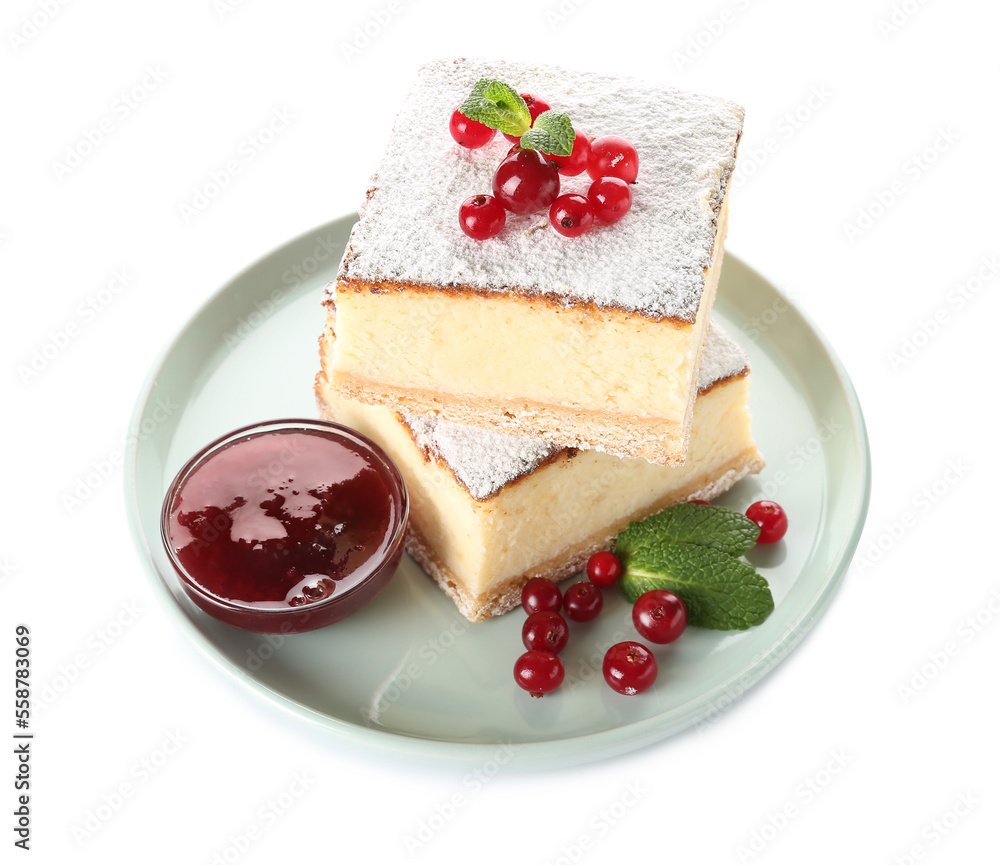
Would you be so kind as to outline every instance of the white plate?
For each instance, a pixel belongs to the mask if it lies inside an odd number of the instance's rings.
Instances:
[[[260,260],[221,289],[191,320],[156,363],[138,400],[126,468],[126,490],[133,536],[164,606],[208,658],[259,696],[330,733],[332,744],[369,746],[423,759],[482,763],[505,744],[517,765],[563,765],[598,759],[643,746],[726,709],[797,644],[829,602],[858,543],[869,501],[870,458],[861,410],[849,378],[823,338],[783,296],[735,257],[727,256],[715,308],[717,316],[751,355],[754,436],[769,465],[758,478],[746,479],[719,501],[741,510],[757,498],[774,497],[790,513],[789,535],[772,549],[753,549],[748,558],[770,582],[777,608],[763,625],[742,633],[690,629],[675,644],[655,649],[661,671],[655,687],[639,697],[622,697],[605,686],[600,671],[603,649],[634,634],[627,604],[617,591],[607,592],[605,610],[594,623],[573,626],[563,660],[568,674],[560,690],[538,701],[515,686],[511,666],[521,652],[519,612],[471,626],[408,556],[380,597],[354,617],[317,632],[281,638],[246,633],[216,622],[188,602],[161,546],[157,522],[165,488],[184,461],[204,444],[236,427],[271,418],[316,416],[311,384],[318,367],[317,338],[323,326],[322,289],[334,276],[354,218],[342,218],[296,239]],[[767,330],[752,333],[746,323],[761,316]]]

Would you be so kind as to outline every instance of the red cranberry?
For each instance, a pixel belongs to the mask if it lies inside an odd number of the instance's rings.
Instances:
[[[507,210],[521,214],[531,213],[549,207],[559,194],[559,175],[542,154],[535,150],[524,150],[518,149],[502,161],[495,172],[492,185],[494,194]]]
[[[586,569],[588,578],[595,584],[601,587],[611,586],[617,581],[622,571],[620,560],[612,553],[608,551],[602,551],[592,555],[588,560]]]
[[[462,146],[471,149],[481,148],[490,142],[494,137],[496,130],[476,121],[472,120],[464,115],[456,108],[451,117],[449,126],[451,134],[455,141]]]
[[[603,606],[603,598],[600,588],[588,581],[581,581],[571,586],[565,591],[563,602],[566,615],[571,619],[577,622],[585,622],[593,620],[600,613]]]
[[[557,654],[567,645],[569,630],[565,619],[557,612],[542,610],[527,617],[522,627],[522,640],[526,649],[547,651]]]
[[[459,219],[461,227],[465,234],[474,239],[483,240],[494,237],[501,232],[504,227],[506,218],[506,211],[499,201],[491,195],[478,195],[468,198],[460,207]]]
[[[606,653],[603,664],[603,672],[606,682],[618,693],[631,696],[645,691],[655,682],[657,674],[657,666],[655,658],[648,648],[637,642],[625,641],[613,645]]]
[[[617,221],[626,215],[631,207],[632,197],[630,185],[618,177],[609,176],[599,178],[592,183],[588,191],[588,197],[593,207],[595,216],[605,222],[613,222]]]
[[[633,623],[641,636],[654,643],[663,644],[673,642],[685,629],[688,618],[687,609],[682,599],[674,593],[666,590],[650,590],[641,595],[635,602],[632,612]]]
[[[787,531],[788,525],[787,515],[782,507],[773,501],[764,500],[752,504],[746,511],[746,517],[759,526],[761,532],[756,543],[773,543],[782,539]]]
[[[588,173],[595,179],[606,176],[618,177],[630,184],[636,180],[638,169],[638,156],[635,147],[627,140],[618,136],[604,136],[591,141],[591,153],[587,168]]]
[[[556,198],[549,210],[550,221],[554,229],[563,236],[570,237],[578,237],[590,231],[593,226],[594,218],[593,208],[589,200],[584,196],[577,194],[565,194]]]
[[[544,610],[557,612],[561,609],[563,599],[558,586],[553,581],[543,577],[534,577],[529,580],[522,589],[521,598],[522,606],[526,613],[530,615],[536,612]]]
[[[564,669],[562,663],[555,654],[545,651],[530,650],[519,657],[514,666],[514,676],[516,683],[534,697],[540,697],[558,687],[564,679]]]

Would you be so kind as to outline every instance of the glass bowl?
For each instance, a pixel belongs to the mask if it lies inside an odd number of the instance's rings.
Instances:
[[[218,620],[242,629],[260,633],[298,633],[323,627],[350,615],[372,600],[395,573],[403,551],[409,504],[407,492],[397,467],[379,446],[353,429],[335,423],[304,419],[281,419],[241,427],[213,441],[187,461],[168,488],[162,508],[160,526],[165,549],[186,593],[197,606]]]

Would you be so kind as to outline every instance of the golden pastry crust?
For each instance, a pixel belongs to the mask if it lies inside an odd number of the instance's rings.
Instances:
[[[580,573],[593,553],[612,548],[614,538],[631,522],[640,520],[680,502],[698,499],[712,500],[748,474],[759,472],[765,463],[756,449],[750,449],[733,458],[717,473],[706,473],[642,510],[622,517],[599,532],[565,550],[561,555],[539,564],[480,595],[473,595],[445,565],[426,541],[416,519],[411,518],[408,528],[406,550],[437,583],[442,590],[453,600],[461,613],[472,622],[481,622],[519,606],[522,588],[532,577],[544,577],[558,582]]]
[[[405,390],[382,384],[374,388],[348,374],[329,372],[329,384],[338,392],[355,401],[384,406],[400,414],[436,415],[458,424],[494,428],[504,433],[529,438],[546,438],[577,449],[595,450],[622,457],[638,458],[664,465],[683,465],[691,426],[658,419],[644,422],[634,417],[587,410],[571,411],[528,400],[496,400],[488,407],[441,392],[410,388]]]

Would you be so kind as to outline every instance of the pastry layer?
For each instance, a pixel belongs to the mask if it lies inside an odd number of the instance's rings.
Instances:
[[[462,292],[428,292],[413,286],[375,291],[338,281],[335,307],[328,316],[328,328],[336,327],[336,340],[328,368],[331,385],[349,398],[409,413],[435,414],[457,423],[499,428],[507,433],[669,465],[683,463],[690,433],[691,410],[697,390],[696,375],[724,254],[721,235],[708,273],[705,298],[692,325],[668,319],[656,322],[618,310],[555,306],[544,298]],[[727,207],[720,222],[724,233]]]
[[[727,191],[742,127],[742,109],[731,103],[630,80],[520,64],[457,61],[424,66],[400,116],[327,300],[337,342],[327,373],[333,388],[350,398],[407,412],[432,413],[455,422],[497,427],[510,433],[667,464],[682,463],[687,448],[696,374],[722,262],[728,203]],[[622,220],[573,239],[562,238],[549,226],[547,212],[509,217],[503,233],[484,243],[467,238],[457,225],[457,205],[469,195],[490,189],[492,174],[510,145],[499,135],[482,150],[466,151],[451,140],[446,120],[480,77],[497,77],[522,90],[537,92],[590,136],[617,134],[632,140],[640,156],[631,212]],[[586,192],[590,177],[561,178],[561,192]]]
[[[402,471],[411,499],[409,549],[470,620],[478,622],[517,606],[521,587],[534,575],[562,579],[578,572],[590,554],[609,545],[627,523],[691,498],[712,499],[748,473],[758,471],[764,464],[752,440],[747,398],[749,380],[744,357],[719,363],[721,339],[710,340],[706,360],[711,382],[701,389],[695,407],[689,459],[683,466],[669,467],[592,451],[581,451],[418,416],[404,417],[386,408],[358,403],[334,392],[322,371],[317,378],[317,394],[321,415],[361,430],[384,447]]]

